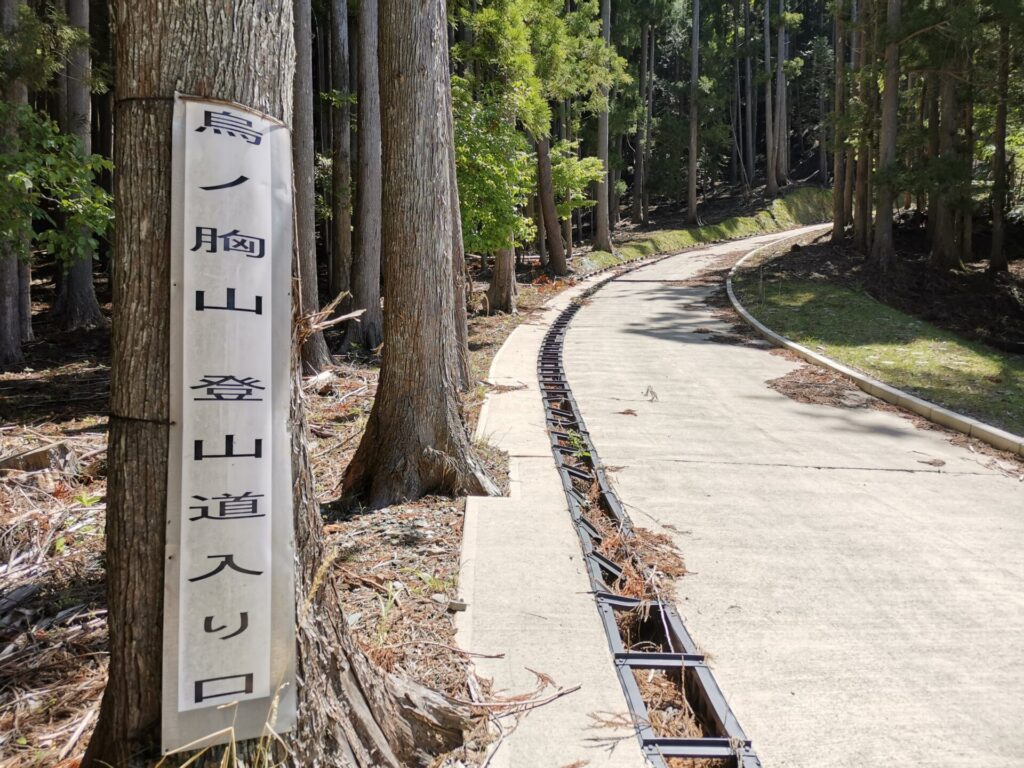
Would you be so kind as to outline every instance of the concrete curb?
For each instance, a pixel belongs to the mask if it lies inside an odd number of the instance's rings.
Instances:
[[[726,280],[726,288],[730,302],[739,315],[763,337],[781,347],[788,349],[810,363],[832,370],[850,378],[865,392],[880,399],[911,411],[935,423],[983,441],[999,449],[1024,456],[1024,438],[960,414],[891,386],[803,346],[773,331],[756,319],[740,302],[733,288],[733,276],[747,261],[768,247],[775,247],[805,237],[807,232],[792,238],[787,238],[756,248],[740,259],[730,271]],[[824,231],[832,225],[822,225]]]

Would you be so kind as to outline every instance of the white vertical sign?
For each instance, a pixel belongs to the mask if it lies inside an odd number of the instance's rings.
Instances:
[[[280,123],[238,105],[178,96],[175,103],[173,146],[171,428],[169,475],[164,662],[163,725],[165,752],[198,741],[205,744],[261,736],[266,725],[281,733],[294,721],[294,605],[290,443],[288,435],[291,298],[292,206],[289,132]]]

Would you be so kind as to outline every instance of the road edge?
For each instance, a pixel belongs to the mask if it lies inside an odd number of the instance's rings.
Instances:
[[[726,289],[730,302],[741,318],[763,337],[780,347],[786,348],[808,362],[834,371],[851,379],[861,389],[869,394],[889,403],[913,412],[935,423],[983,441],[998,449],[1024,456],[1024,437],[1008,432],[913,395],[847,366],[831,358],[811,350],[772,330],[755,318],[739,300],[733,288],[733,276],[748,260],[767,248],[779,246],[806,236],[806,233],[759,246],[743,256],[730,270],[726,279]],[[831,223],[820,227],[821,231],[831,228]]]

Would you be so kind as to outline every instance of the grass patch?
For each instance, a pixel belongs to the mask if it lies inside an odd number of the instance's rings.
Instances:
[[[580,259],[577,266],[578,272],[587,272],[655,255],[680,251],[703,244],[732,240],[828,221],[832,213],[832,199],[830,190],[813,187],[803,187],[792,191],[783,197],[772,202],[770,207],[752,216],[732,217],[717,223],[694,228],[671,230],[658,230],[619,245],[615,254],[604,251],[593,251]]]
[[[734,277],[734,288],[746,308],[768,327],[801,344],[866,373],[882,381],[936,403],[1017,434],[1024,434],[1024,357],[999,351],[968,340],[879,302],[853,286],[838,286],[815,280],[788,278],[766,273],[762,286],[756,270],[743,270]]]

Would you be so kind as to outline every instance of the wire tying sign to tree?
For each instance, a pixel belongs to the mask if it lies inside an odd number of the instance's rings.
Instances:
[[[168,528],[165,591],[163,722],[163,750],[249,738],[290,729],[295,718],[295,632],[290,443],[288,427],[291,300],[292,205],[290,137],[286,126],[238,105],[177,96],[174,110],[171,314],[171,436],[168,469]]]

